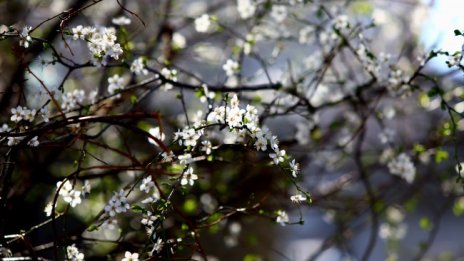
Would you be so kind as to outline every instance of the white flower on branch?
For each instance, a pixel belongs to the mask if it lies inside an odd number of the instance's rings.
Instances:
[[[83,253],[79,252],[78,248],[77,248],[74,243],[73,245],[69,246],[66,247],[66,261],[83,261],[85,256],[84,255]]]
[[[224,71],[225,71],[227,76],[231,77],[232,76],[238,72],[240,67],[238,63],[235,61],[231,59],[228,59],[224,65],[222,67]]]
[[[402,153],[399,155],[387,164],[388,167],[391,174],[397,175],[404,179],[409,183],[412,183],[415,177],[416,171],[415,167],[409,156],[404,153]]]
[[[128,17],[122,16],[115,18],[112,19],[112,23],[116,25],[122,26],[123,25],[127,25],[131,24],[131,20]]]
[[[195,25],[195,29],[197,32],[204,33],[208,32],[211,26],[211,19],[209,15],[207,14],[203,14],[203,15],[195,19],[194,23]]]
[[[116,74],[109,78],[108,79],[108,84],[109,82],[108,88],[108,92],[109,94],[113,94],[120,90],[124,89],[124,78],[121,77],[117,74]]]
[[[239,14],[242,19],[247,19],[251,17],[255,14],[256,8],[256,3],[252,0],[237,0],[237,10]]]
[[[132,253],[128,251],[126,251],[125,254],[124,259],[123,257],[122,261],[139,261],[139,254],[137,253]]]
[[[295,194],[297,195],[292,195],[290,198],[291,201],[295,203],[303,202],[303,201],[307,200],[307,197],[305,195],[301,194]]]
[[[32,41],[32,39],[29,33],[32,28],[33,27],[28,26],[24,26],[19,34],[20,40],[19,45],[25,47],[23,48],[28,48],[30,44]]]
[[[138,57],[140,58],[135,59],[132,63],[130,67],[130,71],[136,74],[137,75],[148,75],[148,71],[145,67],[144,60],[142,57]]]
[[[188,184],[188,185],[193,186],[196,179],[197,181],[198,177],[197,175],[193,173],[193,169],[192,167],[188,167],[188,169],[183,173],[181,181],[181,185],[184,186]]]
[[[273,5],[272,8],[271,13],[271,17],[277,21],[279,23],[284,21],[287,16],[288,12],[288,10],[286,6],[282,5]]]
[[[283,226],[284,226],[289,222],[289,218],[287,213],[286,212],[282,210],[278,210],[276,214],[277,214],[276,218],[276,222]]]

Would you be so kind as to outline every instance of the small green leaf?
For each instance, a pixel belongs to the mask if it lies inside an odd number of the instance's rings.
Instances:
[[[437,87],[433,87],[427,94],[429,97],[433,97],[439,95],[443,95],[444,93],[445,92],[441,89]]]
[[[135,104],[137,101],[137,96],[133,95],[131,95],[130,100],[132,104]]]
[[[87,231],[91,232],[94,231],[98,230],[99,228],[97,225],[94,224],[90,225],[87,229]]]
[[[421,154],[426,151],[425,147],[423,145],[419,144],[415,144],[413,148],[413,149],[416,154]]]
[[[419,224],[420,228],[426,230],[430,230],[432,228],[432,224],[431,220],[427,217],[422,217],[419,222]]]
[[[448,159],[449,157],[449,156],[448,152],[440,149],[439,148],[436,152],[435,157],[435,161],[436,163],[440,163],[444,160]]]
[[[464,214],[464,197],[461,197],[454,203],[453,208],[453,214],[456,216],[460,216]]]
[[[188,199],[184,202],[183,209],[186,213],[191,214],[192,214],[197,211],[198,205],[195,199],[191,198],[189,199]]]
[[[259,261],[263,259],[259,258],[261,257],[255,254],[247,254],[243,259],[243,261]]]
[[[138,213],[142,213],[146,210],[142,207],[137,205],[133,205],[132,208],[131,208],[133,212]]]
[[[458,36],[463,34],[459,31],[461,30],[455,29],[454,32],[455,36]]]
[[[183,223],[181,226],[181,228],[183,231],[187,231],[189,228],[187,224]]]

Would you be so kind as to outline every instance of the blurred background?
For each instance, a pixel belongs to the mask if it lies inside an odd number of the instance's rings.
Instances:
[[[260,120],[277,135],[285,149],[301,163],[301,174],[298,182],[314,197],[311,205],[292,203],[287,199],[296,192],[275,168],[262,162],[265,156],[232,146],[217,152],[227,160],[218,163],[202,162],[197,167],[204,176],[197,187],[174,199],[189,219],[194,220],[210,215],[219,207],[242,208],[258,200],[269,215],[238,213],[205,229],[200,240],[210,260],[361,260],[373,229],[369,208],[375,208],[379,215],[377,234],[370,260],[463,260],[464,204],[462,185],[456,181],[455,152],[461,152],[463,120],[457,122],[457,133],[453,140],[447,111],[440,110],[440,99],[420,90],[406,97],[386,97],[372,93],[366,94],[367,100],[382,97],[374,108],[373,116],[365,121],[366,130],[362,150],[367,173],[378,198],[374,205],[369,205],[363,185],[353,159],[358,124],[364,120],[349,103],[338,102],[368,78],[352,55],[340,53],[330,65],[329,71],[320,81],[325,87],[309,91],[311,103],[322,108],[311,115],[300,111],[281,113],[268,104],[285,107],[293,101],[288,93],[261,91],[239,94],[241,101],[258,106],[263,116]],[[70,41],[71,54],[61,38],[60,23],[67,29],[80,25],[110,26],[113,18],[124,15],[131,19],[131,23],[118,31],[118,37],[128,51],[123,59],[127,62],[138,56],[147,57],[149,66],[160,69],[168,64],[179,71],[179,80],[198,85],[197,77],[210,86],[236,86],[280,82],[285,86],[295,85],[296,90],[313,79],[328,57],[331,41],[321,39],[330,29],[318,15],[322,11],[317,3],[309,2],[300,8],[289,1],[262,1],[290,7],[284,21],[278,23],[267,8],[250,20],[239,19],[236,1],[216,0],[119,1],[121,5],[137,15],[131,15],[115,1],[103,0],[71,17],[65,17],[66,10],[76,10],[93,2],[59,0],[21,1],[0,1],[0,23],[3,31],[12,26],[18,29],[25,25],[35,26],[60,12],[66,20],[53,19],[40,26],[32,35],[52,42],[61,55],[78,63],[88,62],[86,44]],[[462,37],[456,37],[454,31],[464,26],[464,2],[449,0],[404,0],[338,1],[318,1],[334,14],[345,14],[352,23],[366,26],[361,33],[376,56],[390,54],[391,65],[409,73],[419,66],[431,50],[443,50],[452,54],[462,50]],[[22,63],[30,63],[33,71],[60,98],[60,88],[70,91],[78,88],[105,94],[108,77],[116,73],[125,76],[126,85],[142,80],[121,68],[86,68],[68,73],[67,68],[53,61],[51,52],[36,43],[24,53],[19,51],[16,40],[0,40],[0,105],[2,123],[8,121],[10,109],[23,102],[34,109],[49,99],[39,82],[26,73]],[[7,220],[7,234],[15,234],[48,220],[43,210],[53,198],[57,183],[71,173],[81,143],[67,140],[46,142],[40,151],[28,150],[20,154],[9,197]],[[125,249],[135,249],[146,241],[137,216],[129,215],[120,220],[121,230],[84,232],[79,238],[82,227],[101,210],[113,191],[121,184],[128,184],[139,175],[138,171],[87,171],[94,191],[82,205],[69,211],[65,218],[58,220],[59,234],[80,245],[92,261],[120,257]],[[109,105],[113,110],[158,111],[162,113],[167,140],[171,140],[176,130],[185,124],[185,114],[178,98],[179,90],[166,91],[157,90],[132,107],[127,103]],[[462,70],[447,66],[448,57],[440,56],[428,63],[422,71],[437,78],[456,111],[464,112]],[[412,184],[389,174],[386,166],[380,162],[387,146],[412,154],[418,176]],[[142,137],[111,127],[99,141],[123,149],[130,147],[131,153],[141,158],[148,157],[159,150]],[[54,236],[50,223],[30,233],[26,247],[18,241],[11,245],[12,252],[30,251],[51,258],[50,244]],[[194,19],[205,13],[216,16],[219,29],[201,35],[194,30]],[[109,164],[124,163],[118,155],[95,147],[84,165],[89,166],[103,160]],[[189,118],[202,117],[197,112],[206,108],[192,92],[184,92]],[[272,209],[286,209],[292,223],[304,219],[304,223],[281,226],[272,220]],[[232,56],[240,59],[240,73],[235,77],[227,76],[221,66]],[[154,119],[136,124],[146,130],[158,124]],[[386,145],[379,136],[388,129],[394,130]],[[199,261],[203,258],[197,253],[190,253],[187,247],[182,253]],[[251,42],[251,55],[243,55],[244,45]],[[169,229],[180,220],[175,217],[165,223]],[[174,237],[180,233],[173,229],[166,232]],[[430,82],[417,83],[428,89]],[[304,80],[295,84],[296,76],[301,76]],[[306,34],[301,30],[312,27]],[[253,42],[246,38],[252,34]]]

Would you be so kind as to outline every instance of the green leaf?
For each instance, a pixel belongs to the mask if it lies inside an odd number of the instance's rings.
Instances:
[[[131,95],[130,100],[132,104],[135,104],[137,101],[137,96],[135,95]]]
[[[131,208],[133,212],[138,213],[142,213],[146,210],[142,207],[137,205],[133,205],[132,208]]]
[[[90,225],[87,229],[87,231],[92,232],[90,231],[95,231],[99,229],[99,226],[98,226],[94,224]]]
[[[262,260],[261,257],[255,254],[247,254],[243,259],[243,261],[260,261]]]
[[[189,228],[187,224],[183,223],[181,226],[181,228],[183,231],[187,231]]]
[[[433,87],[427,94],[429,97],[433,97],[439,95],[443,95],[444,93],[445,92],[441,89],[437,87]]]
[[[462,197],[461,197],[454,203],[452,211],[455,216],[460,216],[464,214],[464,198]]]
[[[204,97],[204,92],[202,88],[198,88],[194,91],[194,95],[198,98],[202,97],[203,95]]]
[[[420,228],[425,230],[429,230],[431,229],[433,224],[432,224],[431,220],[427,217],[422,217],[419,222],[419,224]]]
[[[463,34],[459,31],[461,30],[455,29],[454,32],[455,36],[458,36]]]
[[[374,9],[372,5],[373,4],[371,4],[367,2],[354,2],[351,8],[356,15],[371,15]]]
[[[415,144],[413,148],[413,149],[416,154],[421,154],[426,151],[426,149],[423,145],[419,144]]]
[[[191,198],[189,199],[188,199],[184,202],[183,209],[186,213],[191,214],[195,213],[198,207],[198,205],[195,199]]]
[[[438,149],[436,152],[435,157],[435,161],[436,163],[440,163],[444,160],[448,159],[449,157],[449,156],[448,152],[441,149]]]
[[[413,198],[405,202],[404,206],[406,210],[406,211],[411,212],[413,212],[417,207],[417,203],[418,203],[416,198]]]

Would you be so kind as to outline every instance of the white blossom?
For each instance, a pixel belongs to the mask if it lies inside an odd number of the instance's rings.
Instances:
[[[237,10],[239,14],[242,19],[247,19],[251,17],[255,14],[256,8],[256,3],[252,0],[237,0]]]
[[[188,167],[188,169],[183,173],[181,181],[181,185],[184,186],[188,184],[188,185],[193,186],[196,179],[197,181],[198,177],[197,175],[193,173],[193,169],[192,167]]]
[[[139,188],[142,191],[146,193],[149,193],[150,190],[155,187],[155,183],[152,181],[152,177],[150,176],[147,177],[143,179],[141,184]]]
[[[277,165],[282,162],[284,161],[284,157],[286,154],[285,150],[279,150],[278,148],[274,148],[274,153],[269,154],[269,156],[272,160],[275,165]],[[292,174],[293,176],[293,173]]]
[[[28,145],[32,147],[36,147],[39,146],[38,136],[34,136],[31,140],[28,141]]]
[[[271,17],[277,21],[279,23],[284,21],[287,16],[288,12],[287,7],[283,5],[273,5],[272,8],[271,13]]]
[[[80,252],[79,251],[77,247],[76,247],[74,243],[73,245],[69,246],[66,247],[66,261],[83,261],[84,259],[84,254]]]
[[[291,201],[297,203],[307,200],[307,197],[305,195],[301,194],[295,194],[297,195],[292,195],[290,198]]]
[[[32,28],[33,27],[28,26],[24,26],[19,34],[20,40],[19,45],[25,47],[23,48],[28,48],[30,44],[32,41],[32,39],[29,33]]]
[[[84,90],[79,90],[77,89],[73,91],[65,93],[62,97],[62,101],[61,108],[66,112],[68,112],[74,109],[75,109],[82,104],[85,98],[85,94]]]
[[[124,87],[124,78],[121,77],[117,74],[116,74],[109,78],[108,79],[108,84],[109,82],[108,88],[108,92],[109,94],[113,94],[120,90],[122,90]]]
[[[210,28],[211,24],[211,19],[209,15],[208,14],[204,14],[198,18],[196,18],[194,22],[195,24],[195,30],[198,32],[203,33],[207,32]]]
[[[79,25],[74,28],[72,28],[73,38],[75,40],[79,40],[77,39],[84,40],[87,34],[88,30],[87,30],[81,25]]]
[[[117,41],[116,30],[112,27],[101,27],[97,28],[93,27],[84,27],[81,25],[72,28],[73,36],[73,40],[86,40],[89,51],[91,56],[91,60],[94,65],[99,66],[106,65],[109,59],[112,58],[116,60],[122,55],[123,51],[119,43],[115,42]]]
[[[138,57],[140,58],[135,59],[132,63],[130,67],[130,71],[136,74],[137,75],[148,75],[148,71],[145,67],[144,61],[142,57]]]
[[[9,124],[4,123],[0,128],[0,133],[9,132],[11,131],[11,128],[7,125]]]
[[[23,119],[24,115],[23,107],[21,106],[17,106],[16,108],[12,108],[11,110],[12,116],[10,118],[11,121],[14,122],[19,122]]]
[[[296,177],[300,170],[299,168],[299,164],[295,162],[295,159],[293,159],[289,164],[292,174],[293,177]]]
[[[174,69],[163,68],[160,73],[161,73],[162,76],[167,79],[176,82],[177,80],[177,71],[178,70]],[[171,83],[165,83],[162,87],[163,90],[166,91],[172,89],[172,87],[173,87]]]
[[[124,259],[123,257],[122,261],[139,261],[139,254],[137,253],[132,253],[128,251],[126,251],[125,254]]]
[[[152,255],[155,253],[157,253],[161,251],[164,245],[164,243],[160,237],[155,243],[151,252],[151,256]]]
[[[397,240],[401,239],[405,236],[407,231],[407,227],[406,224],[393,225],[386,223],[382,223],[379,228],[379,236],[383,239]]]
[[[113,18],[112,21],[113,24],[122,26],[123,25],[127,25],[131,24],[131,20],[127,17],[123,16],[119,16],[121,17]]]
[[[222,66],[223,70],[227,73],[225,74],[230,77],[234,75],[239,69],[240,68],[238,63],[236,61],[229,59],[228,59],[224,65]]]
[[[286,212],[282,210],[278,210],[277,212],[276,221],[278,223],[283,226],[284,226],[289,222],[289,218],[287,213]]]
[[[82,203],[82,191],[76,190],[75,191],[74,186],[70,180],[65,180],[64,183],[60,181],[56,183],[57,190],[60,189],[58,193],[62,197],[65,202],[70,204],[71,208],[72,206],[73,208]]]
[[[129,210],[130,206],[124,193],[124,190],[121,189],[119,192],[114,192],[113,196],[112,197],[104,208],[106,215],[110,217],[110,218],[115,216],[117,214],[123,213]]]
[[[201,142],[202,146],[201,147],[201,151],[204,151],[206,154],[207,155],[211,154],[212,149],[212,145],[210,141],[209,140],[205,140]]]
[[[24,138],[24,136],[18,136],[14,137],[8,137],[7,140],[7,145],[10,146],[18,145]]]
[[[182,49],[186,47],[187,41],[185,37],[181,34],[177,32],[175,32],[172,37],[172,44],[175,49]]]
[[[161,131],[159,127],[149,128],[149,134],[156,138],[161,142],[165,140],[165,136],[163,132],[162,134]],[[156,146],[159,146],[157,142],[153,139],[149,137],[148,139],[149,143],[150,143]]]
[[[338,30],[342,30],[348,28],[349,28],[350,24],[348,18],[348,16],[344,15],[338,15],[334,20],[334,28]]]
[[[49,122],[50,113],[48,109],[48,107],[42,107],[39,111],[39,113],[42,118],[44,122]]]
[[[391,174],[397,175],[404,179],[409,183],[412,183],[415,177],[416,171],[415,167],[409,156],[404,153],[402,153],[399,155],[387,164],[388,167]]]

